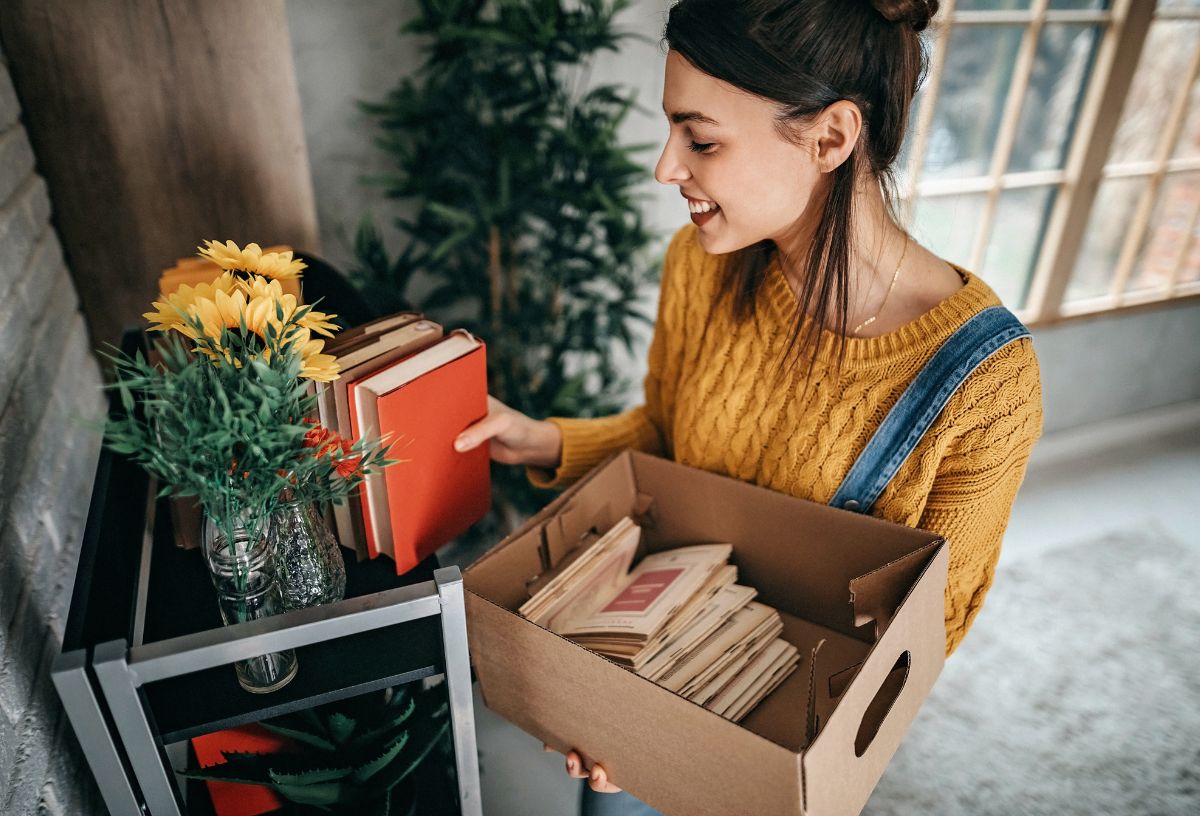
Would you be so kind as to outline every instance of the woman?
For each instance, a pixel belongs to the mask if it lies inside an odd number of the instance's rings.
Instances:
[[[644,405],[609,418],[534,420],[491,398],[488,417],[464,431],[457,444],[464,451],[488,440],[493,460],[527,466],[530,479],[541,487],[566,487],[613,451],[627,446],[827,504],[890,408],[942,343],[972,316],[1001,302],[982,279],[921,247],[896,223],[892,171],[926,64],[918,37],[939,5],[932,0],[681,0],[669,11],[663,105],[671,130],[654,175],[660,183],[679,186],[693,221],[675,234],[665,258],[656,327],[650,350]],[[874,502],[873,515],[937,532],[950,542],[949,580],[945,596],[946,652],[952,653],[976,617],[991,581],[1002,537],[1032,446],[1043,428],[1039,371],[1031,341],[1027,335],[1000,348],[968,375]],[[567,773],[586,779],[583,813],[654,814],[629,794],[614,795],[601,764],[569,752]]]

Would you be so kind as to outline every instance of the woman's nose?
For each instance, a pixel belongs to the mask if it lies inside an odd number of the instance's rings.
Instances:
[[[673,140],[668,139],[655,169],[655,177],[658,182],[668,185],[681,183],[690,177],[685,164],[678,160],[677,152]]]

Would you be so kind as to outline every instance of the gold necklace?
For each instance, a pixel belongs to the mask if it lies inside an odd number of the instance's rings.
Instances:
[[[876,313],[852,330],[852,334],[856,335],[861,329],[874,322],[883,309],[891,292],[895,285],[907,250],[908,242],[908,236],[906,233],[904,247],[890,284],[888,289]]]

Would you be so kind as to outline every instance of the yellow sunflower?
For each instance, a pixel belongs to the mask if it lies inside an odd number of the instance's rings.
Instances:
[[[155,301],[151,304],[156,310],[142,314],[151,324],[148,330],[157,331],[176,330],[195,340],[196,334],[185,318],[199,301],[212,301],[218,291],[227,295],[241,288],[236,278],[229,273],[225,273],[211,283],[201,283],[194,286],[183,284],[166,297],[166,301]]]
[[[272,302],[271,313],[273,320],[277,314],[273,304],[277,303],[282,307],[283,321],[290,320],[297,310],[301,307],[295,297],[289,293],[284,293],[278,280],[270,280],[257,276],[252,276],[249,281],[242,282],[242,288],[252,300],[260,299]],[[310,309],[306,314],[297,321],[297,325],[331,338],[338,327],[331,320],[338,315],[325,313]]]
[[[248,243],[244,249],[239,247],[232,241],[227,241],[223,244],[213,240],[205,240],[205,247],[198,247],[198,254],[212,261],[225,270],[258,274],[272,279],[279,280],[298,277],[306,265],[302,260],[294,259],[292,251],[264,253],[258,243]]]
[[[301,348],[302,362],[300,376],[318,382],[329,382],[339,377],[340,368],[335,356],[322,353],[324,341],[317,339],[307,341]]]

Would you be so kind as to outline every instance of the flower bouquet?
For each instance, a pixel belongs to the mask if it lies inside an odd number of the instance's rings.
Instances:
[[[205,513],[204,552],[218,595],[221,614],[227,624],[263,617],[285,608],[270,535],[273,516],[302,517],[307,525],[321,519],[311,506],[342,501],[368,474],[389,464],[379,439],[351,444],[308,419],[316,407],[315,383],[328,382],[339,376],[336,358],[323,352],[324,340],[335,332],[334,315],[320,312],[282,290],[280,281],[298,276],[306,265],[289,252],[263,253],[256,243],[245,247],[208,241],[199,252],[224,270],[211,284],[183,285],[152,306],[149,330],[164,334],[155,345],[159,360],[151,362],[142,355],[112,354],[114,382],[125,411],[109,420],[105,444],[142,465],[162,486],[159,495],[194,496]],[[236,664],[239,682],[250,691],[271,691],[289,682],[297,667],[294,652],[262,656]],[[309,557],[309,562],[336,557],[342,584],[325,593],[303,592],[297,605],[334,599],[344,591],[344,574],[336,544],[323,525],[316,535],[325,555]]]

